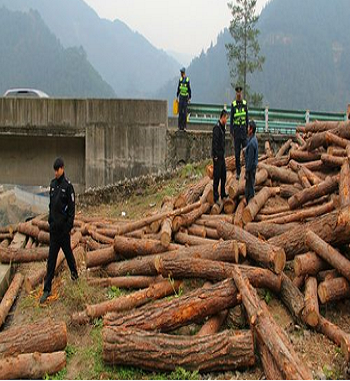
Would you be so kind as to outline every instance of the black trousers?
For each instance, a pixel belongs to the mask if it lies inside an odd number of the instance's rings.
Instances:
[[[233,136],[234,142],[234,146],[236,165],[236,169],[237,175],[240,175],[241,173],[241,165],[240,158],[242,149],[246,147],[247,141],[246,135],[238,132],[236,134],[235,132]]]
[[[217,160],[213,160],[214,171],[213,172],[213,184],[214,202],[217,202],[219,199],[219,191],[218,193],[219,182],[221,181],[221,196],[222,200],[226,195],[225,191],[226,177],[226,166],[225,159],[223,158],[218,158]]]
[[[186,128],[187,124],[187,110],[188,102],[187,98],[182,98],[180,95],[179,106],[178,127],[180,130],[184,130]]]
[[[54,278],[58,254],[60,249],[62,249],[66,258],[71,274],[72,278],[77,278],[78,276],[75,259],[71,248],[70,235],[69,233],[62,233],[50,232],[50,242],[49,255],[47,263],[47,271],[44,284],[44,291],[51,292],[51,287],[53,278]]]
[[[247,171],[245,175],[246,179],[245,192],[245,196],[247,203],[255,196],[255,188],[256,172],[256,168],[251,171]]]

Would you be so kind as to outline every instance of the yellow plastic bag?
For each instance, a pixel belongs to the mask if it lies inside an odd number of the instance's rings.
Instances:
[[[179,103],[177,98],[175,98],[173,102],[173,115],[178,115],[179,111]]]

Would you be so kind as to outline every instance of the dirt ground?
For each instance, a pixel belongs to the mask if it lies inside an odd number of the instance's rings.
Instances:
[[[80,269],[80,279],[74,283],[69,276],[69,272],[66,267],[59,276],[55,278],[53,286],[53,294],[48,303],[43,306],[38,305],[42,290],[42,285],[28,295],[23,289],[6,322],[4,329],[18,325],[42,321],[48,317],[56,321],[65,321],[68,329],[67,364],[66,368],[54,376],[47,376],[46,379],[204,379],[265,379],[258,357],[254,368],[222,373],[199,374],[195,372],[188,372],[180,368],[170,373],[148,372],[128,367],[111,367],[105,366],[102,360],[102,319],[95,320],[91,325],[83,326],[76,326],[72,324],[71,317],[74,312],[83,310],[85,304],[94,304],[107,299],[117,297],[125,293],[117,288],[100,289],[91,287],[86,280],[92,274],[87,270]],[[276,296],[267,291],[261,290],[260,295],[268,304],[269,310],[278,323],[288,334],[296,351],[311,369],[315,379],[348,379],[350,375],[345,365],[344,358],[339,348],[321,334],[309,329],[295,325],[287,310]],[[156,188],[147,190],[143,195],[127,200],[121,200],[105,205],[97,205],[81,210],[86,215],[100,215],[111,217],[122,217],[122,212],[126,213],[126,218],[144,215],[160,208],[160,201],[164,195],[177,194],[189,181],[187,174],[181,181],[165,183]],[[321,307],[321,314],[346,331],[350,331],[350,300]],[[42,263],[20,265],[19,269],[24,275],[33,269],[46,266]],[[199,330],[195,324],[178,332],[192,334]],[[187,281],[185,291],[193,288],[194,284]]]

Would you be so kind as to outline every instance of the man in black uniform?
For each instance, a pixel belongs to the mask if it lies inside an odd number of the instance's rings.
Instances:
[[[178,126],[179,130],[186,130],[187,120],[187,106],[191,99],[191,89],[190,82],[189,78],[185,75],[185,67],[180,70],[181,74],[181,79],[180,77],[179,82],[177,92],[177,97],[179,100],[179,109]]]
[[[225,132],[228,115],[227,110],[222,110],[220,117],[220,119],[213,129],[212,146],[213,168],[214,166],[213,179],[213,184],[214,202],[217,203],[219,202],[219,195],[218,188],[220,180],[221,182],[221,199],[224,200],[227,196],[225,192],[226,176],[225,149]]]
[[[75,261],[70,242],[70,232],[73,226],[75,215],[75,196],[73,186],[65,176],[64,169],[64,163],[61,158],[57,158],[54,163],[53,167],[55,172],[55,179],[52,180],[50,186],[49,222],[50,228],[50,244],[49,255],[47,263],[47,272],[44,285],[44,291],[39,303],[44,303],[51,294],[51,285],[54,277],[58,253],[61,247],[65,255],[71,274],[72,281],[78,279],[78,275]]]
[[[232,102],[231,109],[230,128],[230,132],[233,137],[236,163],[236,178],[239,179],[241,171],[241,165],[240,160],[241,150],[245,147],[247,143],[247,139],[248,113],[247,101],[243,99],[242,94],[242,87],[237,85],[235,89],[236,93],[236,99]]]

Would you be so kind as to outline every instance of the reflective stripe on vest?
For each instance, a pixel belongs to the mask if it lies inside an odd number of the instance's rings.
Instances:
[[[189,83],[189,79],[187,76],[184,81],[181,77],[180,80],[180,95],[184,97],[187,97],[189,94],[188,87]]]
[[[242,103],[242,107],[238,107],[236,99],[232,104],[234,108],[238,109],[237,110],[234,114],[233,123],[236,125],[242,125],[246,123],[246,116],[247,114],[246,109],[244,106],[248,105],[247,104],[246,100],[243,100]]]

